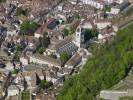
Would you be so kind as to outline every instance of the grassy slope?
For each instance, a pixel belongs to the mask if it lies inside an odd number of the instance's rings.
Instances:
[[[60,95],[56,98],[59,100],[91,100],[95,99],[96,95],[98,94],[101,89],[105,89],[109,88],[120,81],[123,77],[124,78],[129,68],[133,63],[133,24],[131,25],[130,25],[126,28],[120,31],[119,31],[113,42],[109,44],[108,43],[103,46],[96,54],[93,59],[88,60],[88,61],[84,67],[84,68],[80,73],[80,74],[70,78],[64,84],[64,86],[60,93]]]

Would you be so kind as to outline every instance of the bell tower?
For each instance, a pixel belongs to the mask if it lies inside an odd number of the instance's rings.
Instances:
[[[78,45],[79,49],[80,47],[81,49],[84,42],[84,35],[82,31],[82,28],[79,26],[81,25],[79,25],[76,30],[76,35],[75,33],[76,37],[75,35],[75,41],[74,41],[77,47]]]

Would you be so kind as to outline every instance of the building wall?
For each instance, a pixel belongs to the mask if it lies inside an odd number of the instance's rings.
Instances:
[[[28,60],[26,58],[22,57],[21,56],[20,61],[21,61],[23,65],[28,65]]]
[[[69,69],[73,69],[75,67],[71,65],[65,65],[65,67]]]
[[[34,36],[36,38],[42,37],[42,35],[37,33],[35,33]]]
[[[60,68],[61,68],[61,66],[54,64],[51,63],[44,60],[42,60],[35,58],[31,56],[29,58],[29,62],[32,63],[36,63],[42,65],[47,65],[51,67],[54,66]]]
[[[103,9],[104,8],[104,4],[101,2],[99,2],[95,0],[96,1],[92,0],[82,0],[83,4],[87,4],[92,6],[98,9]]]
[[[48,75],[46,78],[46,81],[51,81],[53,84],[57,82],[58,79],[49,77]]]
[[[19,90],[17,89],[13,89],[15,90],[8,90],[8,96],[14,96],[18,94],[19,94]]]
[[[116,8],[111,8],[111,12],[109,13],[114,14],[118,14],[120,11],[120,9]]]
[[[101,29],[106,28],[106,27],[111,25],[111,22],[107,22],[103,23],[96,23],[98,29]]]

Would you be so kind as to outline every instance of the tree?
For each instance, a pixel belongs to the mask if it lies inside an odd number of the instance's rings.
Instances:
[[[105,11],[110,12],[111,11],[111,7],[107,5],[105,5]]]
[[[16,74],[20,71],[18,69],[14,69],[11,73],[14,74]]]
[[[50,43],[50,39],[47,32],[44,32],[42,40],[42,46],[45,48],[47,48]]]
[[[69,30],[65,28],[63,30],[64,36],[68,36],[69,34]]]
[[[13,58],[14,61],[19,61],[19,57],[20,59],[19,54],[19,53],[20,52],[16,51]]]
[[[52,82],[48,82],[45,80],[41,80],[40,85],[41,88],[46,89],[47,89],[53,85],[53,83]]]
[[[43,54],[45,50],[45,48],[41,47],[38,49],[38,53],[41,54]]]
[[[48,33],[46,32],[44,32],[43,37],[40,37],[38,42],[37,45],[36,51],[41,54],[43,53],[50,43],[50,38],[48,37]]]
[[[52,53],[48,56],[55,59],[57,59],[57,56],[54,54]]]
[[[21,33],[25,35],[33,35],[33,34],[37,29],[39,25],[37,23],[28,21],[25,21],[21,24],[20,29]]]
[[[69,58],[68,54],[66,52],[62,52],[61,54],[60,52],[60,59],[62,63],[66,63],[66,62]]]
[[[85,40],[86,42],[93,38],[98,36],[98,31],[97,33],[96,29],[82,29],[82,31],[85,35]]]
[[[17,7],[16,14],[17,16],[21,16],[22,15],[26,16],[27,14],[27,10],[23,10],[20,6],[18,9]]]

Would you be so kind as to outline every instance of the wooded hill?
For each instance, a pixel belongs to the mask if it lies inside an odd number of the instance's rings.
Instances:
[[[85,66],[83,68],[81,72],[75,76],[72,77],[65,81],[63,88],[60,92],[59,96],[56,98],[59,100],[93,100],[95,99],[97,94],[103,89],[107,89],[111,87],[117,83],[126,76],[130,68],[133,64],[133,24],[131,25],[130,25],[124,29],[119,31],[117,34],[117,35],[111,43],[106,43],[106,44],[102,46],[100,50],[96,52],[93,58],[89,59]]]

